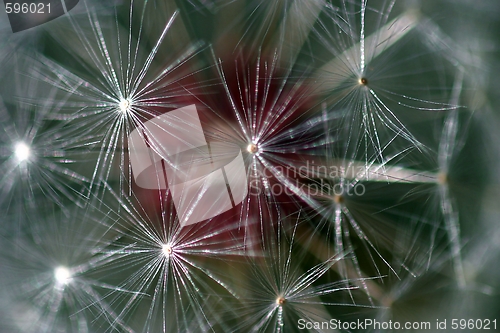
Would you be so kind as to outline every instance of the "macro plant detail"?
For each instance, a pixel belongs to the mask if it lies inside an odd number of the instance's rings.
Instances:
[[[496,34],[488,30],[500,8],[496,3],[471,4],[466,1],[352,0],[117,0],[106,2],[82,0],[51,21],[24,22],[32,27],[19,32],[12,20],[0,25],[0,219],[0,332],[281,332],[387,332],[468,329],[497,325],[500,250],[498,244],[498,147],[496,99]]]

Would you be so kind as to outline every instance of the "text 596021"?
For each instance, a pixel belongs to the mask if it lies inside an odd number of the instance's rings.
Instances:
[[[492,320],[488,319],[452,319],[451,324],[451,329],[455,330],[459,329],[462,330],[475,330],[473,331],[482,330],[495,330],[496,332],[497,326],[497,319]]]
[[[48,4],[42,3],[5,3],[6,14],[14,13],[17,14],[21,13],[28,14],[28,13],[33,14],[42,14],[51,13],[51,6],[49,2]]]

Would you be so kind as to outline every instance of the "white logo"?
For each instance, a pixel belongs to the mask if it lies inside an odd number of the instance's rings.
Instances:
[[[166,189],[168,184],[181,225],[184,226],[196,223],[218,215],[236,206],[246,197],[248,193],[246,171],[241,151],[239,147],[225,143],[207,143],[195,105],[189,105],[149,120],[140,127],[133,130],[128,139],[132,171],[136,185],[148,189]]]

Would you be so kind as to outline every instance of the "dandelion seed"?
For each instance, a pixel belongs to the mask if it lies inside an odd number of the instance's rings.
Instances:
[[[278,228],[276,237],[266,239],[266,256],[249,258],[248,263],[250,272],[238,279],[236,291],[239,291],[239,302],[231,307],[238,319],[245,318],[244,322],[232,327],[232,331],[286,332],[296,327],[298,318],[307,321],[328,321],[332,316],[330,311],[332,307],[364,307],[360,298],[355,297],[359,304],[341,301],[345,293],[352,292],[358,288],[344,280],[322,283],[318,282],[342,259],[342,255],[334,256],[326,261],[313,266],[308,260],[304,260],[312,244],[307,242],[303,245],[307,250],[299,250],[296,243],[297,232],[296,225],[292,229]]]
[[[23,323],[23,332],[43,333],[62,332],[94,332],[102,326],[112,329],[129,331],[129,327],[122,322],[114,308],[107,300],[117,293],[124,294],[133,293],[102,281],[101,269],[108,264],[108,256],[101,251],[109,246],[106,230],[97,222],[103,217],[95,211],[92,215],[72,211],[70,222],[64,215],[54,209],[48,210],[42,209],[38,213],[41,217],[28,217],[40,223],[32,223],[20,233],[9,239],[3,239],[1,244],[9,244],[8,249],[0,248],[2,264],[6,264],[10,269],[0,273],[1,280],[9,290],[8,295],[12,306],[25,306],[25,311],[17,313],[9,318],[12,324],[20,327]]]
[[[427,40],[433,36],[426,36],[418,26],[422,17],[412,12],[404,13],[390,22],[388,20],[395,1],[384,2],[380,5],[361,0],[356,2],[344,1],[339,4],[328,4],[325,12],[328,18],[320,21],[319,27],[313,33],[334,58],[320,69],[317,73],[319,89],[329,96],[328,103],[329,112],[343,113],[345,149],[343,159],[365,161],[365,168],[375,159],[379,164],[386,164],[386,157],[406,142],[413,149],[429,154],[430,150],[422,144],[412,131],[403,111],[444,111],[456,109],[458,105],[442,102],[441,94],[448,94],[451,87],[443,85],[431,90],[427,87],[436,85],[440,80],[437,74],[445,75],[445,70],[442,65],[443,56],[427,45]],[[370,35],[367,24],[368,20],[379,23]],[[416,64],[424,63],[432,69],[423,68],[419,71],[414,70]],[[407,56],[410,40],[415,40],[411,47],[414,51],[412,56]]]
[[[173,13],[159,31],[157,39],[152,41],[152,35],[146,35],[148,10],[153,10],[154,5],[146,1],[137,8],[131,0],[129,10],[128,21],[125,27],[121,26],[118,14],[113,15],[111,21],[114,25],[107,25],[109,18],[103,19],[95,8],[87,6],[88,16],[87,22],[68,15],[71,26],[60,40],[59,47],[64,47],[79,62],[95,75],[80,75],[64,58],[56,59],[43,59],[44,66],[37,74],[37,78],[72,94],[65,106],[65,112],[58,113],[57,118],[68,122],[68,127],[74,128],[73,135],[87,140],[87,145],[98,152],[96,163],[92,173],[90,191],[101,190],[98,184],[102,181],[107,181],[116,174],[122,187],[127,183],[132,187],[132,179],[127,142],[128,135],[136,128],[140,128],[144,122],[178,106],[196,85],[190,77],[198,73],[198,67],[188,68],[191,59],[200,51],[202,43],[178,42],[165,51],[168,38],[177,25],[182,24],[178,18],[178,10]],[[86,29],[92,30],[95,34],[85,34]]]
[[[5,212],[15,209],[36,209],[46,203],[55,203],[67,212],[66,204],[73,203],[83,205],[79,189],[83,189],[91,181],[78,171],[75,160],[78,155],[87,153],[88,149],[77,138],[71,137],[72,131],[65,127],[63,123],[54,122],[51,117],[58,113],[65,103],[61,101],[57,106],[47,103],[40,102],[39,95],[52,96],[57,92],[54,88],[44,86],[36,82],[22,80],[18,72],[22,68],[36,70],[40,69],[31,60],[20,57],[12,65],[12,70],[4,75],[14,83],[3,90],[6,97],[0,101],[0,117],[5,120],[0,124],[0,164],[2,171],[0,178],[0,203]]]
[[[335,150],[336,142],[330,141],[322,147],[322,158],[314,165],[303,166],[305,173],[311,181],[309,188],[319,187],[319,191],[309,191],[319,204],[311,213],[319,216],[320,220],[310,224],[310,228],[304,226],[301,232],[305,237],[310,236],[310,242],[316,244],[324,244],[324,235],[328,240],[316,254],[320,260],[325,260],[334,253],[349,253],[346,258],[336,265],[337,270],[342,277],[346,279],[366,278],[360,263],[361,256],[369,259],[378,275],[382,278],[381,265],[385,266],[397,275],[396,269],[389,262],[390,258],[383,255],[385,248],[394,248],[391,239],[388,235],[394,233],[396,228],[386,228],[388,221],[368,208],[365,201],[367,196],[374,198],[382,193],[390,193],[391,182],[397,182],[401,180],[393,169],[386,168],[384,172],[379,171],[385,165],[377,165],[373,162],[365,168],[365,163],[349,160],[337,159],[332,155]],[[359,285],[369,297],[371,302],[375,303],[371,295],[372,291],[367,280],[360,280]],[[379,191],[371,191],[370,180],[374,182],[384,181],[384,189]],[[319,125],[325,127],[325,137],[330,135],[330,122],[324,113],[325,122]],[[398,154],[386,159],[386,164],[404,155],[403,151]],[[360,242],[363,248],[363,252],[354,250],[354,242]],[[407,174],[414,175],[411,169],[404,172],[400,171],[399,175]],[[386,206],[380,205],[380,210],[386,210]],[[322,174],[316,170],[325,170]],[[430,182],[436,177],[432,178],[426,180]],[[375,177],[380,172],[379,177]]]
[[[304,203],[314,205],[307,195],[301,191],[300,184],[294,171],[294,161],[303,156],[302,152],[312,146],[317,138],[316,134],[309,131],[311,127],[308,121],[313,122],[315,98],[314,92],[310,91],[306,71],[297,76],[291,74],[291,67],[282,69],[279,65],[281,55],[278,48],[268,55],[263,55],[261,50],[255,54],[247,54],[243,49],[238,51],[234,62],[224,62],[220,59],[216,60],[218,73],[222,83],[219,91],[215,94],[198,97],[208,109],[204,114],[206,118],[207,137],[208,141],[222,142],[227,145],[236,145],[247,152],[247,167],[248,195],[239,207],[240,223],[243,228],[258,234],[263,238],[282,212],[293,212]]]
[[[234,297],[234,293],[224,280],[217,275],[224,265],[223,259],[229,256],[236,258],[245,254],[245,248],[253,244],[243,242],[243,237],[237,233],[238,223],[232,220],[226,221],[220,219],[203,221],[193,225],[182,226],[176,213],[171,196],[147,192],[147,198],[144,202],[156,202],[160,207],[152,207],[141,204],[137,196],[126,197],[115,193],[108,187],[109,193],[118,203],[120,211],[107,205],[107,201],[99,204],[107,212],[108,218],[100,222],[118,235],[107,253],[109,258],[108,271],[127,269],[118,288],[128,290],[136,290],[136,294],[114,295],[114,301],[123,304],[119,318],[125,321],[132,320],[137,323],[138,330],[146,332],[160,332],[183,331],[193,326],[193,321],[204,331],[208,330],[217,311],[228,311],[224,297]],[[140,305],[148,309],[143,318],[133,318],[134,309]]]

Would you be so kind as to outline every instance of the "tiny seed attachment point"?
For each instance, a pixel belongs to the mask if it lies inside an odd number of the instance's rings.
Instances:
[[[165,256],[165,257],[169,257],[172,254],[173,250],[171,245],[169,244],[164,244],[162,247],[162,251]]]
[[[63,266],[59,266],[61,267],[57,267],[54,271],[54,277],[57,283],[61,285],[64,285],[68,283],[71,279],[71,273],[69,269]]]
[[[445,185],[448,181],[448,174],[444,172],[440,172],[437,177],[437,180],[440,185]]]
[[[258,151],[258,146],[254,143],[252,143],[247,146],[247,151],[252,154],[256,154]]]
[[[344,203],[344,197],[341,195],[337,194],[333,197],[333,201],[337,204],[341,204]]]
[[[30,148],[30,147],[23,142],[19,142],[15,145],[14,152],[14,153],[16,157],[19,162],[25,161],[29,159],[31,153]]]
[[[276,304],[280,306],[284,305],[286,303],[286,299],[283,297],[278,297],[276,300]]]
[[[119,103],[119,107],[120,111],[124,114],[130,111],[131,106],[131,102],[130,99],[121,99]]]
[[[358,83],[365,86],[368,85],[368,81],[365,77],[361,77],[363,78],[360,78],[358,82],[360,82]]]

